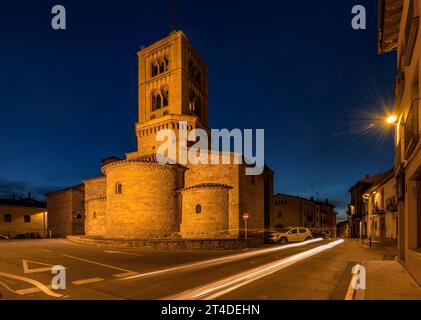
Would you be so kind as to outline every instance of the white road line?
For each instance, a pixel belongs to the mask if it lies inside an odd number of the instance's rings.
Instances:
[[[55,266],[53,265],[39,262],[27,260],[22,260],[23,270],[25,274],[30,273],[31,273],[50,272],[51,274],[52,268]],[[49,266],[47,267],[39,268],[29,269],[28,263],[30,263],[45,266]]]
[[[77,286],[82,285],[94,283],[101,282],[105,280],[102,278],[90,278],[92,279],[87,279],[75,281],[72,282],[72,284]]]
[[[43,249],[39,249],[42,251],[49,253],[51,252],[51,250]]]
[[[342,239],[293,255],[252,269],[203,286],[198,287],[170,297],[165,298],[162,300],[210,300],[215,299],[248,284],[277,272],[281,270],[329,249],[343,243],[344,239]]]
[[[138,272],[133,271],[105,264],[89,260],[73,256],[65,254],[61,254],[64,256],[73,259],[89,263],[97,265],[116,270],[123,271],[124,273],[114,275],[114,277],[119,277],[117,278],[133,276],[138,274]]]
[[[273,248],[257,250],[252,251],[218,258],[200,261],[182,265],[177,266],[166,269],[158,270],[132,276],[121,279],[119,280],[128,280],[151,276],[153,276],[176,271],[182,271],[191,270],[209,267],[233,262],[244,259],[284,250],[299,247],[306,246],[306,245],[322,241],[322,238],[319,238],[299,243],[273,247]]]
[[[16,293],[23,295],[28,294],[36,293],[41,292],[41,289],[37,287],[30,287],[32,288],[21,289],[16,291]],[[46,287],[51,290],[52,288],[52,286],[50,285]]]
[[[35,280],[28,278],[11,274],[0,272],[0,278],[1,276],[29,283],[33,285],[39,289],[41,291],[47,295],[52,297],[59,298],[63,297],[63,295],[55,293],[54,292],[50,290],[50,288],[39,282]],[[16,291],[19,292],[21,291]]]
[[[10,292],[14,293],[15,294],[20,294],[20,293],[12,289],[6,284],[4,282],[0,281],[0,285],[4,287],[4,288]]]

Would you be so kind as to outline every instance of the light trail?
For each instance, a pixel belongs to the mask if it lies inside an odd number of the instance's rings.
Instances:
[[[257,256],[280,251],[292,248],[300,247],[308,245],[314,243],[318,242],[323,241],[322,237],[306,241],[300,243],[292,244],[265,249],[257,250],[249,252],[232,255],[218,258],[200,261],[160,270],[145,273],[123,278],[118,280],[128,280],[163,274],[176,271],[182,271],[191,270],[213,266],[219,265]]]
[[[287,267],[309,258],[315,255],[330,249],[344,242],[344,240],[342,239],[309,250],[304,252],[293,255],[255,268],[221,280],[172,296],[162,299],[165,300],[211,300],[219,297],[250,283],[277,272]]]

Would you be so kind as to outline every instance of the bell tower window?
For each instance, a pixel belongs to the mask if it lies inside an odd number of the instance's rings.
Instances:
[[[201,74],[198,68],[193,61],[190,61],[189,64],[189,73],[191,80],[195,82],[196,84],[200,86],[202,82],[201,79]]]
[[[189,104],[189,108],[190,112],[195,114],[199,117],[202,117],[202,106],[201,99],[193,93],[190,95]]]
[[[161,91],[161,93],[163,100],[163,108],[168,107],[169,103],[169,91],[168,87],[163,87]]]
[[[151,76],[152,78],[157,76],[168,71],[169,71],[169,61],[167,57],[164,57],[152,62],[151,65]]]
[[[156,90],[152,92],[151,97],[152,106],[151,104],[152,111],[154,111],[159,110],[159,109],[168,107],[169,103],[169,89],[167,86],[163,86],[160,91]]]

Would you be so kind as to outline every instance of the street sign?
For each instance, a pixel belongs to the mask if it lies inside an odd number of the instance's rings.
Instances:
[[[248,213],[244,213],[243,215],[243,219],[244,221],[248,221],[250,219],[250,215]]]

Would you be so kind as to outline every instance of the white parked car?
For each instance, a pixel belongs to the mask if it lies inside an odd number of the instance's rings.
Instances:
[[[285,244],[289,242],[299,242],[308,240],[313,239],[312,233],[311,232],[308,228],[296,227],[289,227],[291,228],[286,228],[272,233],[271,238],[272,242],[281,243],[281,244]]]

